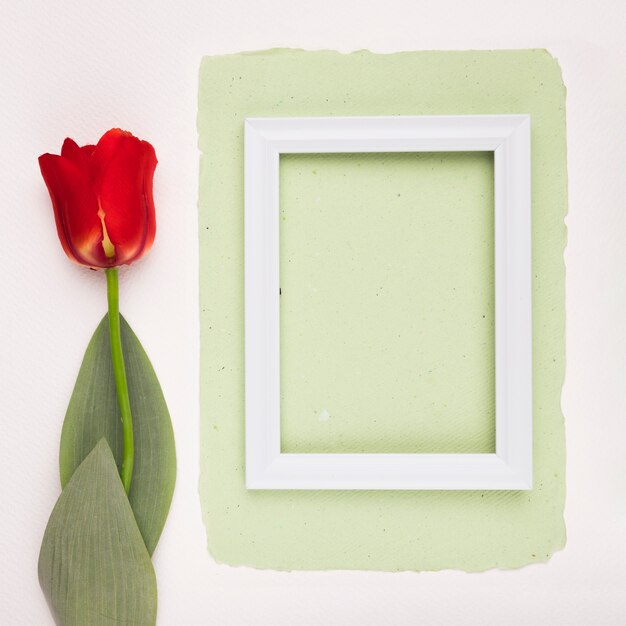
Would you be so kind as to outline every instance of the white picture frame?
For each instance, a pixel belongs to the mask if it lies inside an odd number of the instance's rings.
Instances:
[[[464,115],[460,116],[328,117],[304,118],[246,118],[245,123],[245,335],[246,487],[253,489],[532,490],[532,342],[531,309],[531,185],[530,115]],[[495,312],[495,453],[476,454],[312,453],[282,453],[280,431],[279,173],[281,153],[452,152],[487,151],[494,152]]]

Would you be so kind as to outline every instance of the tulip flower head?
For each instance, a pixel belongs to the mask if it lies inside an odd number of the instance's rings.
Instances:
[[[108,268],[131,263],[145,254],[152,245],[156,230],[155,213],[152,189],[153,176],[157,161],[154,149],[149,143],[119,129],[112,129],[105,133],[96,145],[79,146],[70,138],[65,139],[60,155],[44,154],[39,157],[39,165],[52,201],[58,235],[63,248],[69,258],[75,262],[93,268]]]

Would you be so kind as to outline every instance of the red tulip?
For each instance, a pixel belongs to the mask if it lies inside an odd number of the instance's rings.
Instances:
[[[68,257],[75,262],[94,268],[106,268],[130,263],[140,258],[149,250],[155,237],[156,225],[152,188],[153,176],[157,161],[154,149],[148,142],[140,140],[128,132],[116,128],[105,133],[96,145],[79,146],[70,138],[65,139],[60,155],[44,154],[39,157],[40,168],[52,200],[59,239]]]

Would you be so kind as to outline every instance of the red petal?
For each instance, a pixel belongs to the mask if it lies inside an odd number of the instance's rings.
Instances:
[[[95,150],[96,146],[92,144],[88,144],[81,147],[80,146],[80,150],[88,157],[91,157],[93,153]]]
[[[94,267],[105,267],[109,265],[101,245],[102,237],[101,223],[97,215],[98,207],[97,199],[90,182],[85,174],[73,161],[63,156],[44,154],[39,159],[40,168],[45,182],[48,188],[53,205],[58,235],[64,250],[70,258],[78,263]]]
[[[153,195],[153,181],[154,173],[157,163],[156,153],[152,145],[145,141],[141,141],[144,154],[143,185],[144,195],[146,206],[146,219],[147,225],[144,243],[137,256],[131,260],[140,258],[151,248],[156,234],[156,222],[155,209]],[[129,259],[128,263],[132,262]]]
[[[107,159],[109,164],[100,173],[99,198],[101,206],[106,216],[105,221],[108,234],[116,250],[115,264],[129,263],[144,254],[154,238],[155,225],[152,192],[152,177],[156,163],[153,147],[147,148],[144,142],[127,133],[109,131],[109,137],[103,144],[99,143],[94,154],[94,158]]]
[[[130,132],[121,130],[117,127],[106,132],[100,139],[92,152],[93,166],[96,173],[95,179],[98,187],[104,174],[112,159],[115,155],[121,143],[129,138],[139,141]]]
[[[90,160],[88,154],[83,151],[71,138],[66,138],[62,146],[61,155],[71,161],[80,169],[85,173],[89,175],[90,169]]]

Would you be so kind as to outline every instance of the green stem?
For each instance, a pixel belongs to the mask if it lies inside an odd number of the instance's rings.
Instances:
[[[122,348],[119,307],[118,267],[105,269],[107,281],[108,313],[111,352],[118,403],[120,410],[123,434],[123,459],[120,474],[126,493],[129,493],[132,479],[134,458],[134,444],[132,419],[124,359]]]

